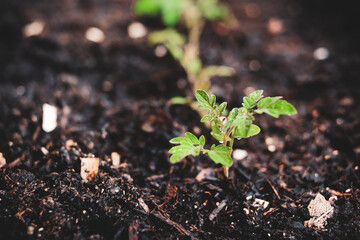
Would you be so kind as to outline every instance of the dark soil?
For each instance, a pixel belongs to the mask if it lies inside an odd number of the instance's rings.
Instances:
[[[189,94],[188,85],[182,88],[186,74],[168,54],[160,58],[155,56],[154,49],[147,46],[145,38],[134,40],[128,36],[127,29],[131,21],[140,21],[150,30],[163,28],[160,21],[146,18],[136,19],[131,13],[131,1],[91,1],[1,0],[0,5],[0,150],[8,163],[0,170],[0,239],[278,239],[360,239],[360,83],[360,64],[357,8],[345,2],[280,0],[258,1],[229,1],[230,5],[239,21],[239,28],[230,30],[215,24],[207,24],[201,39],[201,56],[205,64],[224,64],[236,68],[236,76],[224,79],[213,78],[214,90],[219,99],[228,101],[230,106],[239,106],[247,89],[264,89],[266,95],[282,95],[297,108],[298,114],[290,117],[284,116],[278,119],[262,116],[256,120],[263,130],[260,135],[236,143],[234,148],[247,150],[247,156],[242,160],[236,160],[230,170],[230,179],[224,179],[221,168],[205,157],[189,158],[175,165],[169,163],[169,139],[195,129],[209,138],[209,130],[200,124],[198,114],[186,106],[170,106],[167,102],[173,96]],[[307,207],[318,191],[326,197],[336,196],[334,214],[323,231],[305,227],[303,222],[310,218]],[[80,158],[84,156],[95,156],[101,158],[99,174],[94,182],[83,182],[80,176]],[[58,126],[51,134],[41,130],[43,103],[56,105],[59,113]],[[40,36],[24,37],[21,31],[25,25],[36,20],[45,21],[45,30]],[[99,27],[107,36],[102,44],[91,43],[84,36],[86,29],[92,26]],[[284,31],[273,35],[268,29],[268,21],[275,17],[283,22]],[[312,53],[319,47],[326,47],[331,54],[324,60],[316,60]],[[246,10],[250,3],[257,3],[261,11],[257,17],[250,17]],[[109,157],[112,152],[120,153],[122,164],[113,168]],[[253,206],[255,198],[270,202],[266,208]],[[197,182],[196,177],[201,170],[213,173],[205,179]],[[65,142],[71,139],[76,142],[77,146],[65,147]],[[224,206],[216,215],[213,211],[220,206]]]

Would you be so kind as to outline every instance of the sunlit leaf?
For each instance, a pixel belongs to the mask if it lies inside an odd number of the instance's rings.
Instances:
[[[296,114],[297,112],[295,108],[291,104],[284,100],[278,100],[282,97],[277,97],[273,98],[266,98],[262,100],[258,103],[258,109],[254,112],[261,114],[261,113],[265,113],[278,119],[279,115],[289,115]]]
[[[212,130],[210,134],[217,140],[220,142],[223,141],[223,137],[218,123],[215,122],[217,121],[213,121],[211,124],[211,126]]]
[[[185,135],[185,137],[189,139],[193,144],[199,145],[200,143],[198,138],[193,134],[189,132],[186,132]]]
[[[214,146],[214,144],[211,148],[211,150],[207,153],[212,160],[216,163],[219,163],[225,166],[230,167],[232,164],[232,159],[230,155],[232,149],[229,147],[222,145]]]
[[[177,137],[172,139],[169,141],[169,142],[173,144],[180,144],[182,142],[189,142],[191,143],[190,139],[189,139],[185,137]]]
[[[203,135],[199,138],[200,146],[203,147],[204,147],[205,143],[205,138]]]
[[[161,9],[160,2],[156,0],[139,0],[135,3],[134,8],[134,12],[138,15],[148,15],[153,16],[157,15],[160,11]]]
[[[197,90],[195,94],[196,98],[200,104],[199,109],[201,105],[204,109],[207,109],[212,110],[212,106],[210,102],[209,96],[208,95],[205,91],[201,90]]]
[[[257,125],[252,124],[249,129],[248,133],[245,137],[245,135],[241,135],[238,129],[237,130],[234,135],[234,138],[240,139],[243,138],[248,138],[255,135],[259,134],[261,130]]]

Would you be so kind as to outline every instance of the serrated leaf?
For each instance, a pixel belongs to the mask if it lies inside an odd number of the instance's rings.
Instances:
[[[171,163],[175,163],[181,160],[187,156],[190,155],[194,156],[198,156],[200,152],[200,147],[197,147],[193,145],[189,142],[181,142],[181,145],[176,146],[171,148],[169,151],[170,155],[171,153],[172,155],[170,159]]]
[[[264,109],[269,107],[269,106],[282,98],[283,97],[279,96],[277,97],[267,97],[263,99],[258,102],[257,107],[259,109]]]
[[[212,106],[210,102],[209,96],[208,95],[205,91],[201,90],[197,90],[195,93],[196,98],[200,104],[199,107],[201,106],[203,109],[207,109],[212,110]]]
[[[212,160],[216,163],[219,163],[225,166],[230,167],[232,164],[232,159],[230,156],[230,154],[232,150],[231,148],[223,145],[220,145],[216,146],[214,144],[211,148],[211,150],[207,152],[207,153]]]
[[[186,132],[185,134],[185,138],[188,138],[191,142],[192,143],[198,145],[200,144],[199,139],[193,134],[189,132]]]
[[[217,140],[220,142],[224,141],[223,140],[223,137],[221,132],[220,129],[219,124],[215,121],[214,120],[211,124],[211,126],[212,130],[210,134]]]
[[[239,113],[239,109],[237,108],[233,108],[230,112],[228,117],[228,121],[234,120],[237,116]]]
[[[170,157],[170,161],[173,165],[174,164],[180,161],[189,155],[187,153],[183,153],[183,152],[181,153],[174,154]]]
[[[210,104],[213,108],[216,102],[216,96],[215,95],[211,95],[210,100]]]
[[[245,114],[239,114],[235,120],[233,121],[232,126],[236,127],[238,130],[240,135],[243,136],[247,136],[249,132],[251,126],[254,119],[251,115]]]
[[[263,90],[257,90],[253,92],[249,95],[249,97],[250,99],[256,102],[258,102],[262,97],[263,99]]]
[[[248,111],[256,106],[258,101],[263,97],[262,92],[263,94],[263,90],[257,90],[253,92],[247,97],[244,97],[243,100],[243,107],[245,107]]]
[[[192,145],[190,146],[183,144],[180,145],[172,147],[169,151],[170,154],[174,154],[182,152],[191,152],[188,154],[191,154],[193,150],[196,147]]]
[[[270,98],[265,101],[261,103],[262,99],[258,105],[258,109],[254,112],[259,113],[265,113],[278,119],[279,115],[289,115],[296,114],[297,112],[295,108],[291,104],[284,100],[280,100],[279,101],[280,97],[275,97],[275,100],[274,98]]]
[[[222,102],[224,103],[221,103],[219,107],[218,114],[221,115],[223,113],[227,106],[227,102]]]
[[[183,137],[178,137],[171,139],[169,142],[173,144],[180,144],[182,142],[189,142],[191,143],[190,139]]]
[[[205,116],[201,119],[201,122],[206,122],[211,121],[217,118],[216,117],[213,113],[211,113]]]
[[[237,131],[235,131],[234,138],[240,139],[243,138],[248,138],[255,135],[259,134],[261,130],[257,125],[252,124],[250,127],[250,128],[247,135],[245,136],[240,134],[237,128]]]
[[[204,147],[205,143],[205,138],[202,134],[199,139],[200,145],[202,147]]]
[[[251,108],[251,105],[254,103],[247,97],[244,97],[243,100],[242,106],[248,110],[252,109]]]

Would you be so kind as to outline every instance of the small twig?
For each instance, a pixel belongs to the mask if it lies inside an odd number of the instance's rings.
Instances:
[[[138,198],[138,201],[140,205],[144,210],[147,214],[148,212],[149,214],[150,210],[149,208],[142,198]]]
[[[195,239],[192,233],[188,231],[181,225],[157,213],[149,213],[151,214],[162,221],[175,228],[180,232],[181,232],[193,239]]]
[[[271,187],[274,192],[279,200],[281,200],[281,198],[275,187],[273,186],[269,179],[266,179],[266,180]]]
[[[227,201],[227,200],[222,200],[218,207],[212,211],[209,217],[209,219],[211,222],[226,205]]]
[[[321,221],[319,220],[325,217],[331,212],[334,210],[334,207],[331,207],[328,211],[317,217],[315,221],[314,219],[314,223]]]

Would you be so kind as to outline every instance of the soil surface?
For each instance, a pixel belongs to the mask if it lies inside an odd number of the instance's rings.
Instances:
[[[231,66],[237,71],[234,77],[212,79],[214,93],[231,107],[240,105],[245,94],[254,89],[263,89],[266,96],[282,95],[297,108],[299,114],[289,117],[284,115],[278,119],[262,116],[257,117],[256,123],[262,128],[262,133],[250,139],[237,142],[234,148],[243,150],[230,169],[230,179],[224,179],[221,168],[206,157],[189,158],[175,165],[169,163],[169,139],[191,131],[207,136],[209,145],[213,143],[207,128],[199,122],[199,116],[188,106],[167,104],[170,97],[191,95],[185,73],[169,54],[157,58],[154,49],[146,45],[146,38],[133,39],[128,36],[128,26],[135,21],[142,22],[149,32],[163,27],[159,19],[137,18],[131,13],[131,1],[119,0],[78,0],[49,1],[1,0],[0,6],[0,152],[7,163],[0,170],[0,239],[317,239],[360,239],[360,80],[360,64],[357,8],[344,2],[286,0],[250,1],[228,1],[240,24],[233,30],[216,23],[206,25],[201,40],[201,57],[204,63]],[[326,199],[333,198],[334,213],[322,230],[306,227],[303,223],[311,218],[307,206],[319,191]],[[80,175],[80,157],[100,157],[99,172],[94,182],[84,182]],[[57,107],[58,127],[48,134],[42,130],[42,107],[45,102]],[[90,27],[97,27],[105,33],[105,40],[99,44],[85,39],[85,32]],[[36,20],[46,25],[40,35],[28,37],[24,35],[24,26]],[[112,151],[121,154],[121,164],[113,167],[110,158]]]

